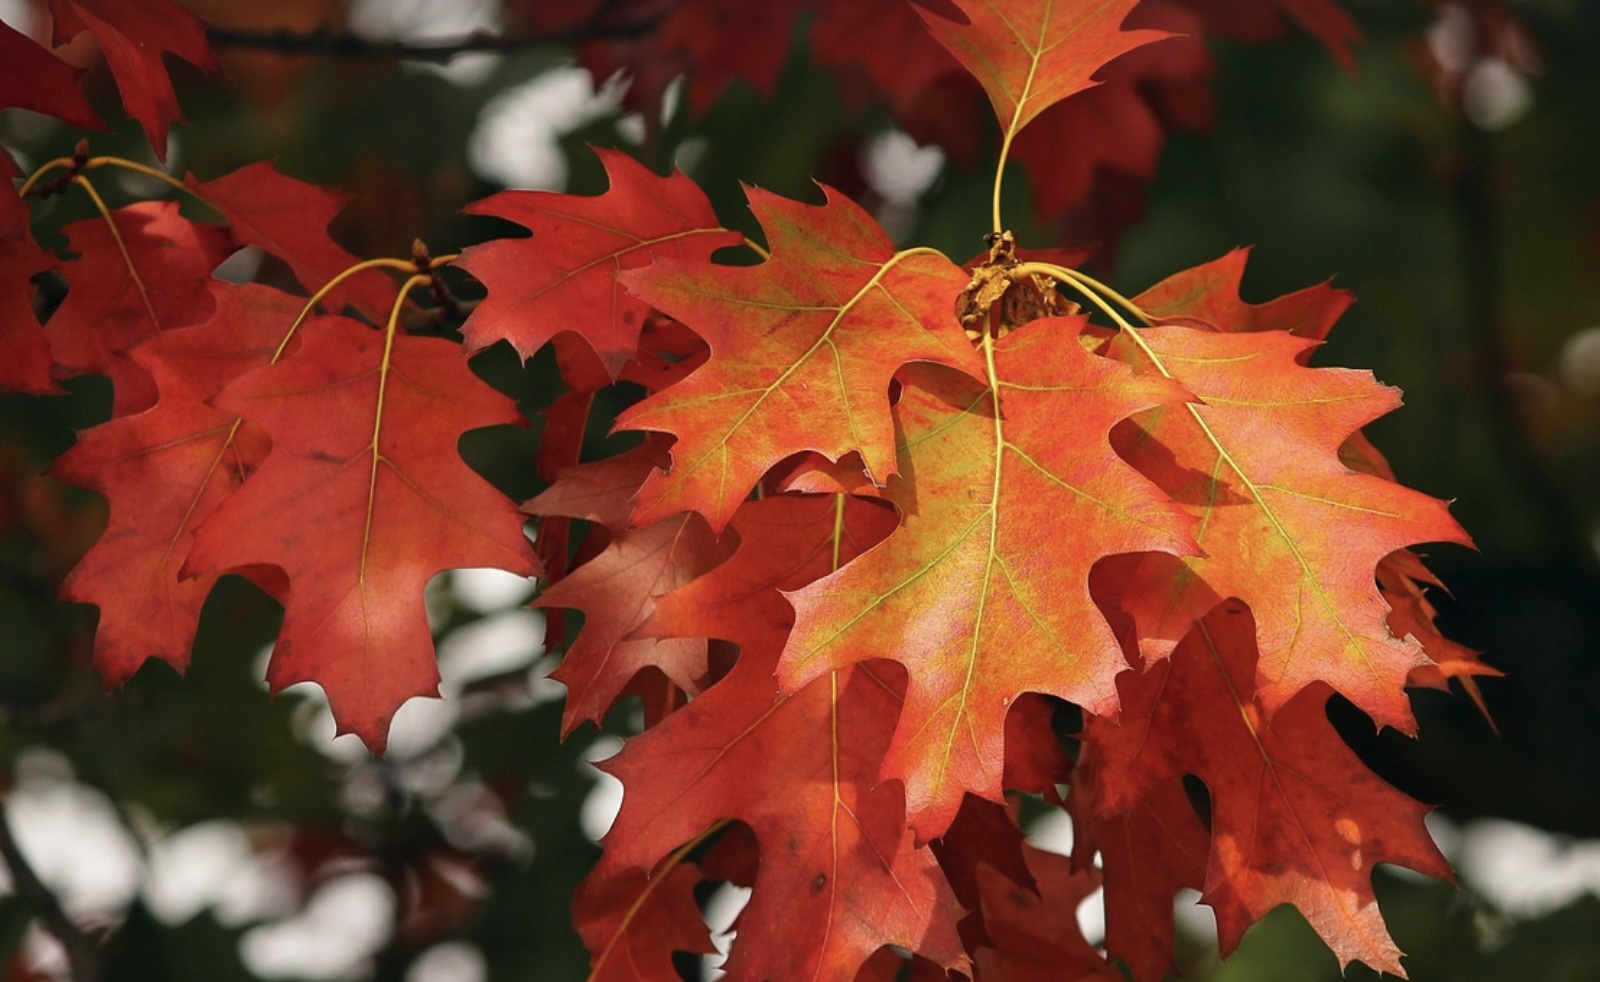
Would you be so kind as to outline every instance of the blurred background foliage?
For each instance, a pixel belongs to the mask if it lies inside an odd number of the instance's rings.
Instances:
[[[1420,738],[1377,732],[1355,710],[1332,710],[1342,733],[1382,775],[1441,810],[1440,840],[1463,867],[1461,889],[1385,870],[1378,890],[1413,979],[1600,979],[1600,862],[1584,839],[1600,839],[1600,323],[1600,6],[1578,0],[1474,4],[1348,0],[1366,36],[1347,72],[1314,40],[1298,33],[1264,45],[1212,39],[1214,118],[1170,133],[1142,208],[1137,176],[1106,173],[1098,192],[1120,235],[1098,235],[1090,269],[1128,294],[1242,244],[1254,247],[1244,295],[1256,302],[1330,277],[1359,298],[1316,362],[1366,367],[1405,392],[1407,407],[1370,428],[1403,482],[1448,499],[1482,550],[1434,549],[1429,560],[1452,593],[1436,596],[1445,633],[1482,651],[1507,677],[1481,682],[1497,733],[1461,695],[1417,692]],[[108,979],[371,978],[375,979],[582,979],[588,960],[566,917],[572,891],[597,856],[593,767],[635,723],[627,710],[558,744],[559,692],[526,587],[498,582],[496,600],[441,577],[434,599],[449,701],[425,710],[382,761],[337,740],[314,691],[269,699],[259,680],[277,609],[243,581],[229,581],[211,598],[188,677],[152,663],[123,690],[107,695],[88,666],[95,612],[54,602],[55,587],[102,522],[98,500],[40,474],[81,429],[107,417],[104,381],[80,378],[63,398],[0,398],[0,769],[16,838],[42,856],[39,873],[87,936],[108,938],[100,958]],[[415,236],[441,253],[509,230],[457,210],[511,181],[599,194],[605,178],[587,144],[628,147],[657,169],[682,165],[707,189],[725,223],[750,230],[739,181],[815,201],[820,179],[864,200],[898,236],[963,259],[982,250],[996,137],[987,123],[972,167],[947,161],[890,131],[889,110],[846,98],[797,38],[770,97],[736,81],[705,113],[671,112],[648,145],[607,88],[572,70],[572,51],[554,46],[456,58],[443,67],[344,54],[291,54],[219,43],[225,79],[172,64],[189,124],[175,133],[172,163],[208,179],[258,160],[352,195],[334,233],[359,256],[406,255]],[[454,37],[479,28],[527,31],[538,3],[187,0],[208,23],[236,31],[354,32],[369,38]],[[1228,980],[1337,978],[1338,965],[1293,911],[1278,910],[1223,967],[1199,932],[1183,941],[1188,977]],[[38,928],[38,900],[16,884],[0,901],[0,942],[11,978],[51,978],[65,963]],[[538,429],[469,440],[473,462],[519,501],[540,490],[528,450]],[[556,394],[548,352],[525,367],[496,349],[475,364],[533,414]],[[80,134],[39,116],[0,115],[0,138],[28,166],[71,151]],[[1007,213],[1026,245],[1084,232],[1035,219],[1020,169],[1008,181]],[[135,125],[92,136],[93,152],[152,160]],[[71,194],[35,207],[40,237],[91,212]],[[1540,857],[1565,884],[1517,894],[1512,882]],[[0,14],[26,29],[40,13],[26,0],[8,0]],[[116,105],[100,69],[89,80],[96,106]],[[128,180],[120,201],[156,193]],[[1497,841],[1513,860],[1475,856]],[[1523,825],[1547,832],[1514,849]]]

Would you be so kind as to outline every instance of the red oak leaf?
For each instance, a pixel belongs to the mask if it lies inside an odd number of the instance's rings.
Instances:
[[[1099,877],[1092,868],[1075,873],[1068,858],[1023,845],[1023,855],[1036,887],[1018,884],[990,866],[979,866],[978,877],[983,924],[991,945],[976,950],[977,976],[985,982],[1119,982],[1123,977],[1083,936],[1074,917],[1079,904],[1099,887]]]
[[[143,337],[206,320],[215,309],[209,286],[210,273],[233,249],[225,229],[193,223],[181,217],[174,202],[143,202],[110,212],[110,220],[95,217],[70,224],[64,231],[80,258],[64,261],[60,267],[69,287],[67,297],[47,322],[45,331],[60,377],[92,372],[110,376],[114,386],[114,413],[118,416],[148,408],[155,399],[155,388],[147,372],[121,354]]]
[[[969,21],[963,24],[920,6],[916,8],[932,32],[978,80],[990,98],[1007,142],[1047,107],[1096,84],[1093,76],[1117,55],[1167,36],[1163,31],[1121,31],[1120,26],[1139,0],[1106,0],[1097,4],[1039,3],[1029,0],[952,0]]]
[[[307,291],[316,291],[359,261],[330,238],[326,228],[346,203],[347,196],[279,173],[271,162],[257,162],[210,181],[201,181],[190,174],[185,185],[228,219],[234,238],[242,245],[254,245],[284,261]],[[337,311],[346,302],[370,317],[386,316],[393,299],[393,285],[381,272],[370,270],[356,274],[329,293]]]
[[[1160,319],[1193,319],[1228,333],[1281,331],[1312,340],[1325,340],[1332,326],[1354,301],[1353,294],[1325,283],[1305,288],[1260,304],[1246,303],[1239,294],[1250,249],[1234,249],[1218,259],[1178,272],[1138,295],[1133,301],[1146,313]]]
[[[779,590],[795,590],[846,564],[891,533],[898,521],[893,511],[869,499],[834,495],[783,495],[746,503],[735,515],[729,527],[737,534],[738,548],[725,563],[658,600],[649,621],[638,630],[642,636],[681,637],[699,635],[735,642],[743,650],[781,646],[793,622],[793,609]]]
[[[1026,691],[1054,694],[1100,714],[1115,710],[1114,677],[1124,661],[1119,644],[1088,594],[1089,570],[1109,554],[1144,551],[1189,552],[1188,520],[1112,452],[1106,434],[1116,422],[1146,407],[1185,399],[1181,389],[1085,352],[1078,342],[1085,318],[1040,319],[994,343],[991,389],[946,371],[911,369],[895,412],[900,431],[902,479],[891,483],[885,496],[902,511],[903,526],[878,547],[832,576],[790,595],[798,616],[781,666],[785,689],[793,690],[832,669],[870,658],[893,657],[910,671],[906,710],[886,761],[885,776],[904,779],[911,821],[920,839],[938,837],[956,814],[963,792],[1000,801],[1005,717],[1010,704]]]
[[[39,394],[61,392],[52,375],[52,358],[49,345],[33,309],[34,286],[31,278],[57,265],[55,257],[41,249],[29,238],[0,236],[0,349],[7,353],[0,361],[0,391]]]
[[[659,256],[708,261],[715,249],[743,242],[742,235],[721,228],[704,192],[682,172],[662,179],[624,153],[596,148],[612,184],[607,194],[589,197],[533,191],[505,191],[466,207],[466,213],[497,216],[531,229],[533,239],[501,239],[466,248],[459,265],[483,282],[490,292],[462,328],[470,350],[507,339],[525,360],[559,332],[576,331],[595,349],[613,380],[635,354],[650,305],[624,292],[616,277],[617,271],[647,266]]]
[[[139,121],[159,159],[166,160],[168,126],[183,119],[162,56],[168,52],[209,73],[220,70],[205,37],[205,23],[187,10],[167,0],[47,0],[54,20],[53,43],[58,46],[85,30],[94,34],[105,56],[129,116]]]
[[[1407,673],[1429,661],[1416,640],[1394,637],[1388,626],[1389,608],[1374,581],[1376,566],[1390,552],[1420,541],[1470,542],[1441,502],[1388,481],[1350,471],[1338,457],[1338,447],[1362,426],[1399,406],[1398,393],[1377,384],[1368,372],[1304,367],[1310,342],[1283,332],[1228,334],[1182,326],[1157,326],[1115,338],[1111,350],[1183,384],[1198,400],[1184,407],[1165,407],[1122,425],[1114,435],[1120,453],[1199,520],[1195,535],[1205,553],[1185,558],[1153,555],[1142,565],[1121,602],[1137,624],[1140,648],[1146,657],[1162,658],[1220,598],[1237,597],[1252,606],[1260,633],[1259,694],[1270,714],[1315,681],[1326,681],[1382,724],[1413,733],[1415,724],[1404,689]]]
[[[1128,671],[1119,681],[1123,712],[1120,722],[1092,719],[1084,732],[1085,755],[1095,754],[1101,779],[1096,805],[1102,817],[1139,808],[1185,774],[1195,774],[1211,793],[1211,841],[1202,900],[1216,910],[1223,953],[1231,953],[1246,929],[1280,903],[1293,903],[1344,964],[1357,958],[1377,970],[1402,975],[1398,952],[1384,925],[1370,881],[1375,864],[1390,861],[1442,879],[1451,875],[1421,821],[1428,808],[1386,784],[1362,764],[1329,723],[1324,709],[1331,690],[1319,682],[1300,691],[1269,719],[1254,689],[1257,629],[1247,608],[1232,600],[1206,616],[1167,659],[1142,674]]]
[[[1175,929],[1174,896],[1181,889],[1203,889],[1210,837],[1179,781],[1169,781],[1149,787],[1137,803],[1117,812],[1101,807],[1104,784],[1122,779],[1114,769],[1121,761],[1107,763],[1093,742],[1080,755],[1067,803],[1074,822],[1074,862],[1087,869],[1097,852],[1102,860],[1106,925],[1105,947],[1111,959],[1123,961],[1135,982],[1157,982],[1179,971],[1174,955]],[[1140,719],[1126,722],[1139,733]]]
[[[315,681],[325,689],[340,732],[355,732],[374,751],[383,750],[391,716],[409,696],[436,694],[438,678],[422,593],[430,577],[445,569],[489,566],[531,576],[536,567],[515,506],[462,462],[456,444],[464,430],[523,421],[511,400],[493,391],[470,371],[457,346],[443,339],[386,335],[345,317],[324,317],[302,326],[300,350],[276,365],[247,373],[229,384],[214,400],[215,406],[259,424],[273,440],[273,450],[254,475],[225,501],[199,529],[185,571],[189,575],[258,564],[279,566],[290,578],[284,621],[266,676],[274,692],[301,681]]]
[[[871,478],[880,483],[895,471],[893,426],[888,409],[888,381],[902,365],[923,360],[982,375],[981,363],[958,327],[953,304],[969,277],[933,249],[896,252],[886,233],[856,204],[825,187],[826,204],[817,208],[750,188],[749,201],[769,240],[771,259],[751,268],[666,259],[619,276],[628,289],[701,335],[711,348],[710,360],[690,377],[623,413],[617,427],[677,434],[670,473],[652,475],[641,488],[635,522],[646,523],[680,510],[698,510],[719,531],[766,470],[792,454],[812,449],[834,460],[859,450]]]
[[[153,377],[160,397],[150,410],[112,420],[82,433],[76,445],[52,465],[52,474],[62,480],[94,489],[108,498],[110,517],[105,532],[69,575],[61,588],[64,599],[99,605],[101,615],[95,639],[95,665],[110,686],[123,684],[147,658],[157,657],[180,671],[186,670],[202,607],[219,574],[179,578],[195,530],[265,457],[270,444],[258,428],[207,404],[224,383],[250,369],[269,364],[304,301],[262,286],[233,286],[213,280],[218,309],[206,323],[164,333],[137,345],[128,356]]]
[[[671,960],[672,951],[711,953],[716,951],[693,894],[701,876],[693,866],[679,863],[651,878],[638,870],[626,870],[608,877],[594,871],[579,887],[573,903],[573,923],[592,955],[588,982],[678,982],[681,978]]]
[[[1018,136],[1011,155],[1028,169],[1036,213],[1047,222],[1073,210],[1091,212],[1098,203],[1091,198],[1097,182],[1109,172],[1135,177],[1142,183],[1153,179],[1169,125],[1162,113],[1158,95],[1171,92],[1183,92],[1203,107],[1211,105],[1205,83],[1213,68],[1201,34],[1199,17],[1169,1],[1143,0],[1128,17],[1126,27],[1156,29],[1170,36],[1121,55],[1098,73],[1102,83],[1047,109],[1040,123]],[[1210,123],[1210,112],[1201,111],[1196,119],[1177,118],[1176,122],[1197,128]]]
[[[52,54],[33,39],[0,21],[0,108],[19,107],[46,114],[62,120],[77,128],[98,130],[104,127],[78,86],[83,72]]]
[[[967,961],[954,927],[960,911],[929,850],[916,847],[905,825],[903,796],[897,783],[878,781],[878,770],[901,702],[894,686],[870,666],[830,674],[793,695],[779,696],[772,674],[776,652],[745,652],[731,673],[702,696],[624,746],[623,752],[602,766],[622,780],[626,789],[621,811],[608,837],[600,869],[646,868],[722,818],[748,823],[761,845],[752,898],[738,920],[738,936],[726,970],[737,979],[849,978],[883,944],[914,950],[946,967],[964,968]]]
[[[629,638],[650,616],[657,598],[691,581],[719,563],[728,553],[698,515],[683,513],[640,528],[616,532],[606,549],[547,589],[534,604],[538,607],[559,607],[583,610],[584,624],[553,677],[568,687],[562,727],[564,737],[583,721],[599,722],[636,674],[647,667],[659,668],[676,687],[698,695],[708,670],[705,638]],[[537,510],[539,498],[528,504]]]

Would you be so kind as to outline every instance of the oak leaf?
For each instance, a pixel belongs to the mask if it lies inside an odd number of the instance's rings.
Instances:
[[[1197,400],[1183,407],[1163,407],[1121,426],[1114,435],[1120,453],[1198,519],[1195,534],[1204,554],[1182,558],[1152,555],[1142,566],[1122,602],[1137,624],[1140,648],[1147,658],[1162,658],[1221,598],[1236,597],[1251,605],[1261,636],[1258,690],[1270,714],[1313,682],[1326,681],[1382,724],[1413,733],[1415,724],[1404,689],[1406,675],[1429,660],[1415,639],[1395,638],[1388,626],[1389,609],[1374,580],[1377,563],[1394,550],[1422,541],[1470,542],[1448,513],[1444,503],[1386,480],[1350,471],[1338,457],[1339,446],[1361,427],[1399,406],[1398,393],[1377,384],[1368,372],[1303,366],[1311,342],[1280,332],[1229,334],[1183,326],[1158,326],[1116,338],[1111,350],[1181,383]]]
[[[31,238],[0,236],[0,350],[6,351],[6,357],[0,361],[0,391],[42,394],[61,392],[52,375],[53,361],[49,345],[33,307],[34,288],[33,277],[55,266],[55,258],[37,246]]]
[[[626,870],[609,878],[592,873],[579,887],[573,903],[572,922],[592,954],[588,982],[678,982],[682,978],[671,961],[672,952],[712,953],[716,951],[693,894],[700,877],[693,866],[679,863],[651,877],[638,870]]]
[[[600,765],[622,780],[628,792],[608,838],[599,869],[646,868],[720,819],[737,819],[751,826],[761,847],[752,896],[737,923],[739,935],[726,969],[734,978],[850,978],[881,945],[892,944],[923,954],[949,969],[968,965],[954,925],[961,913],[929,849],[916,847],[905,825],[903,796],[898,783],[878,781],[879,768],[901,701],[891,678],[866,665],[834,673],[793,694],[779,695],[773,676],[774,650],[744,652],[731,673],[699,698],[626,744],[618,756]]]
[[[209,285],[210,273],[233,250],[226,229],[193,223],[181,217],[175,202],[142,202],[68,225],[64,231],[78,257],[61,262],[60,269],[68,285],[68,295],[46,324],[45,331],[60,378],[90,372],[109,376],[114,386],[114,414],[122,415],[150,407],[156,396],[148,372],[129,361],[122,352],[144,337],[206,320],[215,308]]]
[[[258,428],[208,404],[224,383],[250,369],[269,364],[303,301],[261,285],[234,286],[213,281],[218,307],[207,322],[149,338],[129,352],[133,362],[151,374],[160,395],[155,405],[142,413],[117,418],[80,434],[77,444],[51,466],[58,479],[93,489],[109,499],[109,521],[104,533],[63,582],[63,599],[99,605],[100,618],[95,637],[94,664],[110,686],[123,684],[149,657],[159,658],[181,672],[187,668],[202,606],[220,574],[180,578],[195,529],[267,456],[269,441]]]
[[[617,428],[670,432],[677,436],[671,472],[646,479],[634,520],[643,524],[685,508],[703,513],[715,531],[722,528],[767,469],[794,453],[812,449],[834,460],[858,450],[872,479],[881,484],[897,468],[887,394],[891,377],[908,362],[935,362],[982,376],[981,363],[956,324],[952,304],[968,278],[944,256],[926,248],[897,253],[885,232],[854,202],[825,187],[823,206],[809,206],[750,187],[749,202],[768,237],[772,258],[754,267],[735,267],[667,258],[619,277],[629,290],[702,336],[710,347],[710,360],[686,379],[622,413]]]
[[[344,206],[347,196],[280,173],[271,162],[257,162],[206,182],[188,174],[185,186],[225,217],[238,244],[255,246],[284,261],[305,289],[315,292],[359,261],[330,238],[326,228]],[[387,313],[393,296],[392,286],[381,272],[364,270],[345,281],[329,293],[336,313],[347,302],[372,319]]]
[[[1154,405],[1182,400],[1186,394],[1165,380],[1137,377],[1125,367],[1083,351],[1078,339],[1086,318],[1040,319],[994,343],[993,388],[935,369],[910,369],[895,414],[899,427],[901,477],[884,494],[902,512],[902,527],[872,551],[827,578],[789,595],[797,613],[780,672],[790,692],[834,668],[885,656],[904,663],[910,674],[905,712],[886,761],[884,776],[904,779],[912,824],[921,840],[942,835],[967,792],[998,801],[1002,790],[1004,726],[1008,708],[1023,692],[1049,693],[1101,714],[1115,711],[1114,677],[1123,663],[1121,648],[1088,593],[1089,568],[1110,554],[1145,551],[1190,552],[1189,520],[1113,453],[1106,434],[1117,421]]]
[[[168,52],[209,73],[220,69],[205,37],[205,24],[192,13],[169,0],[47,0],[53,19],[53,43],[58,46],[86,30],[95,35],[115,80],[127,113],[141,124],[157,157],[164,162],[167,154],[167,130],[171,123],[183,119],[162,57]]]
[[[1306,686],[1270,717],[1254,686],[1257,630],[1248,608],[1232,600],[1208,614],[1165,661],[1120,677],[1121,720],[1090,719],[1084,734],[1085,756],[1095,755],[1100,784],[1094,796],[1099,818],[1138,808],[1157,794],[1171,804],[1175,796],[1158,789],[1193,773],[1210,793],[1210,845],[1202,900],[1216,910],[1223,955],[1232,953],[1246,929],[1280,903],[1294,904],[1344,965],[1357,958],[1377,970],[1402,975],[1398,950],[1386,930],[1371,883],[1374,865],[1388,861],[1446,880],[1451,874],[1421,821],[1428,808],[1384,783],[1354,755],[1328,721],[1325,708],[1331,690],[1322,682]],[[1188,805],[1180,800],[1173,808],[1181,815]]]
[[[290,579],[283,626],[266,675],[273,692],[301,681],[316,681],[325,690],[340,732],[356,732],[374,752],[384,748],[391,716],[409,696],[436,694],[438,677],[422,591],[433,574],[452,568],[493,567],[528,576],[536,569],[516,507],[468,467],[456,451],[464,430],[523,421],[511,400],[493,391],[470,371],[457,346],[444,339],[386,335],[345,317],[323,317],[301,326],[299,351],[275,365],[246,373],[225,387],[213,404],[261,426],[274,442],[272,451],[259,469],[200,526],[184,572],[195,574],[259,564],[279,566]]]
[[[990,943],[977,949],[975,959],[979,978],[986,982],[1118,982],[1123,978],[1082,935],[1075,918],[1077,907],[1099,887],[1099,875],[1091,868],[1075,872],[1069,859],[1024,844],[1021,850],[1033,882],[1022,886],[987,864],[978,868],[978,880],[984,928]]]
[[[650,618],[659,597],[687,584],[722,562],[732,549],[717,539],[698,515],[684,512],[635,529],[627,527],[626,514],[631,495],[660,456],[648,443],[637,452],[565,470],[551,489],[527,503],[526,510],[538,514],[560,513],[603,521],[611,528],[611,540],[604,550],[546,589],[533,605],[583,610],[584,624],[553,677],[569,688],[561,726],[564,737],[583,721],[599,722],[636,674],[647,667],[659,668],[678,689],[697,695],[708,672],[706,634],[697,631],[685,637],[635,638],[630,636]]]
[[[78,82],[84,71],[55,56],[32,39],[0,20],[0,108],[20,107],[52,116],[80,129],[102,129],[103,125],[82,92]]]
[[[1050,106],[1096,84],[1093,75],[1118,55],[1167,36],[1164,32],[1146,30],[1124,31],[1119,27],[1139,0],[1105,0],[1096,4],[1039,3],[1034,0],[952,0],[967,18],[965,25],[919,5],[916,9],[932,32],[978,80],[989,97],[1007,141]]]
[[[722,229],[703,191],[681,171],[663,179],[622,152],[595,148],[610,179],[610,191],[598,196],[580,196],[537,191],[504,191],[466,207],[467,214],[492,215],[529,228],[533,238],[493,240],[466,248],[459,265],[483,282],[490,292],[462,327],[469,349],[481,348],[504,338],[526,359],[559,332],[576,331],[593,347],[613,380],[634,356],[650,305],[624,291],[615,274],[648,265],[660,256],[707,261],[716,249],[743,242],[741,234]]]

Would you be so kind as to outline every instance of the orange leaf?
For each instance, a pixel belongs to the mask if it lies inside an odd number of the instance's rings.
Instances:
[[[1121,31],[1120,25],[1139,0],[1097,0],[1091,3],[1027,0],[952,0],[969,21],[963,25],[918,5],[917,10],[933,33],[979,81],[989,97],[1008,141],[1046,108],[1097,83],[1092,78],[1101,67],[1124,52],[1168,36],[1162,31]]]
[[[274,448],[258,471],[201,526],[184,572],[194,574],[256,564],[278,565],[290,578],[284,621],[266,676],[274,692],[301,681],[317,681],[326,691],[340,732],[356,732],[373,751],[383,750],[391,716],[409,696],[436,694],[438,678],[422,592],[431,576],[446,569],[489,566],[531,576],[536,567],[515,506],[462,462],[456,444],[465,429],[523,421],[511,400],[493,391],[470,371],[457,346],[443,339],[396,336],[386,347],[384,334],[347,318],[327,317],[303,325],[300,350],[277,365],[247,373],[224,388],[214,404],[263,426]]]
[[[981,365],[955,319],[954,303],[969,278],[942,255],[927,249],[896,252],[887,235],[859,206],[825,187],[826,204],[815,208],[753,188],[747,190],[752,209],[768,235],[773,258],[751,268],[667,258],[619,277],[629,290],[700,334],[711,347],[710,361],[685,379],[622,414],[617,428],[670,432],[678,436],[670,473],[649,477],[640,492],[635,521],[644,524],[683,509],[700,511],[719,532],[763,473],[789,455],[811,449],[835,460],[859,450],[872,479],[881,484],[895,469],[893,426],[888,410],[889,379],[904,364],[926,360],[982,375]]]
[[[905,664],[911,676],[903,720],[887,758],[885,775],[905,780],[912,824],[921,840],[942,835],[967,792],[1000,801],[1005,717],[1010,704],[1026,691],[1054,694],[1100,714],[1115,710],[1114,677],[1124,661],[1118,643],[1088,594],[1089,569],[1107,554],[1152,550],[1189,551],[1188,520],[1112,452],[1106,434],[1117,421],[1147,407],[1184,398],[1180,390],[1163,380],[1137,377],[1123,365],[1085,353],[1078,341],[1084,318],[1051,318],[1034,322],[995,343],[992,390],[949,372],[910,370],[898,406],[902,480],[891,483],[885,495],[903,513],[902,529],[842,571],[790,595],[798,616],[781,665],[784,685],[790,691],[833,669],[871,658],[890,657]]]
[[[1205,554],[1186,558],[1150,557],[1127,590],[1122,607],[1134,616],[1144,656],[1162,658],[1220,598],[1237,597],[1252,606],[1260,633],[1259,691],[1270,714],[1315,681],[1326,681],[1383,724],[1413,733],[1415,725],[1404,689],[1407,673],[1429,661],[1417,641],[1394,637],[1388,626],[1389,608],[1373,579],[1378,562],[1397,548],[1424,541],[1469,542],[1442,502],[1380,478],[1351,472],[1338,457],[1339,446],[1360,427],[1399,406],[1398,392],[1377,384],[1368,372],[1302,366],[1310,342],[1281,332],[1227,334],[1168,325],[1117,337],[1112,350],[1178,380],[1198,401],[1182,408],[1165,407],[1126,424],[1115,434],[1120,453],[1199,519],[1195,534]]]

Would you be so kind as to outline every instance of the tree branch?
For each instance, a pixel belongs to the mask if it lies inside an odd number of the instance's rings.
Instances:
[[[459,55],[478,52],[507,53],[538,47],[567,46],[585,41],[606,38],[635,38],[649,33],[659,25],[660,16],[609,24],[603,17],[607,3],[596,16],[570,28],[547,32],[517,35],[503,35],[480,30],[464,36],[436,41],[406,41],[369,38],[320,28],[304,34],[287,30],[253,31],[207,27],[207,39],[216,48],[240,48],[288,55],[315,54],[349,58],[397,59],[446,64]]]
[[[66,913],[56,895],[39,877],[19,848],[4,810],[0,807],[0,854],[9,868],[14,890],[31,907],[41,923],[63,945],[74,982],[99,982],[105,975],[102,953],[96,942],[79,928]]]

